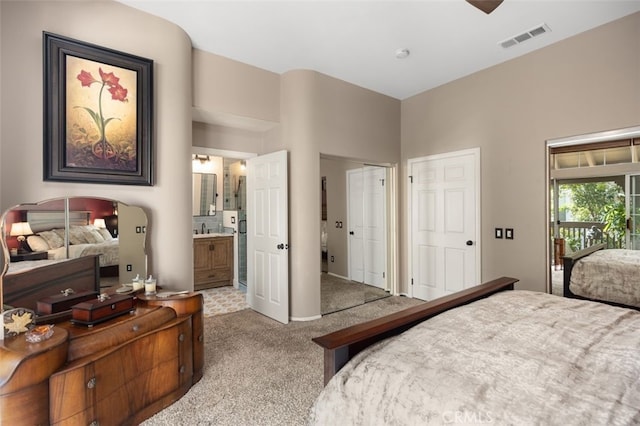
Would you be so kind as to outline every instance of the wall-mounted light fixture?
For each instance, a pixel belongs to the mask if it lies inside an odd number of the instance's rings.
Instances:
[[[241,170],[245,170],[246,168],[246,162],[245,160],[241,160],[240,163]]]
[[[208,155],[202,155],[194,154],[193,158],[195,159],[193,160],[199,160],[201,164],[203,164],[210,161],[210,156]]]
[[[28,222],[16,222],[11,225],[10,236],[16,236],[19,243],[18,253],[27,253],[31,251],[28,246],[26,242],[26,235],[32,235],[33,233]]]

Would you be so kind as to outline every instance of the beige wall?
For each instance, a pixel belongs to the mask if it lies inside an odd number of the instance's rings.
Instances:
[[[547,231],[545,215],[545,140],[560,137],[640,125],[640,12],[524,56],[402,101],[402,165],[411,158],[474,147],[481,147],[482,193],[482,273],[484,281],[504,274],[521,278],[520,288],[545,291],[545,250]],[[514,227],[515,240],[496,240],[493,236],[494,227]],[[403,220],[401,250],[406,254],[407,232],[406,215],[400,215]],[[406,207],[406,184],[402,188],[402,205]],[[407,271],[407,259],[402,255],[401,270]],[[405,289],[409,277],[404,273],[401,281]],[[405,168],[402,173],[401,183],[408,182]]]
[[[213,148],[221,150],[225,150],[260,154],[265,152],[263,146],[265,137],[265,132],[258,131],[206,123],[194,122],[192,130],[193,137],[192,144],[195,147],[208,148]]]
[[[193,103],[195,107],[214,114],[224,114],[233,117],[241,117],[278,123],[280,114],[279,98],[280,84],[280,75],[194,48],[193,55]]]
[[[363,159],[380,163],[398,161],[398,143],[400,120],[400,102],[396,100],[312,71],[299,70],[284,73],[281,80],[281,127],[283,147],[290,152],[289,160],[290,248],[291,315],[295,319],[307,319],[320,315],[320,257],[317,252],[320,245],[320,154]]]
[[[0,206],[2,210],[16,204],[70,195],[112,198],[143,208],[149,217],[149,272],[157,275],[159,284],[178,289],[192,288],[191,211],[191,184],[190,173],[192,84],[191,43],[183,30],[174,25],[116,2],[40,1],[1,1],[0,5],[1,15],[1,113],[2,126],[0,132]],[[43,160],[42,155],[43,134],[42,121],[43,88],[42,83],[42,34],[43,30],[155,60],[154,77],[154,138],[153,161],[155,172],[155,187],[43,182],[42,175]]]

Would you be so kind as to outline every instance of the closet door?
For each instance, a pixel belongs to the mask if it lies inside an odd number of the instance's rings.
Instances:
[[[385,181],[386,177],[386,168],[382,167],[369,166],[361,169],[347,171],[348,193],[349,245],[349,272],[351,280],[360,282],[381,288],[386,288],[386,251],[387,247],[386,232],[386,220],[387,210]]]

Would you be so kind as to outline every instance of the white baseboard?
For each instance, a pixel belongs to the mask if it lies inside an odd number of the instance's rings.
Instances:
[[[301,322],[317,320],[322,318],[321,314],[316,316],[308,317],[290,317],[290,320],[293,321]]]
[[[345,277],[331,272],[327,272],[327,274],[344,280],[351,280],[347,277]]]

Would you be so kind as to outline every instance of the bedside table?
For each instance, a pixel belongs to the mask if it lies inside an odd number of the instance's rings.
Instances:
[[[30,260],[44,260],[48,259],[48,253],[45,251],[39,251],[41,252],[36,252],[22,253],[10,256],[10,261],[13,262],[23,261]]]

